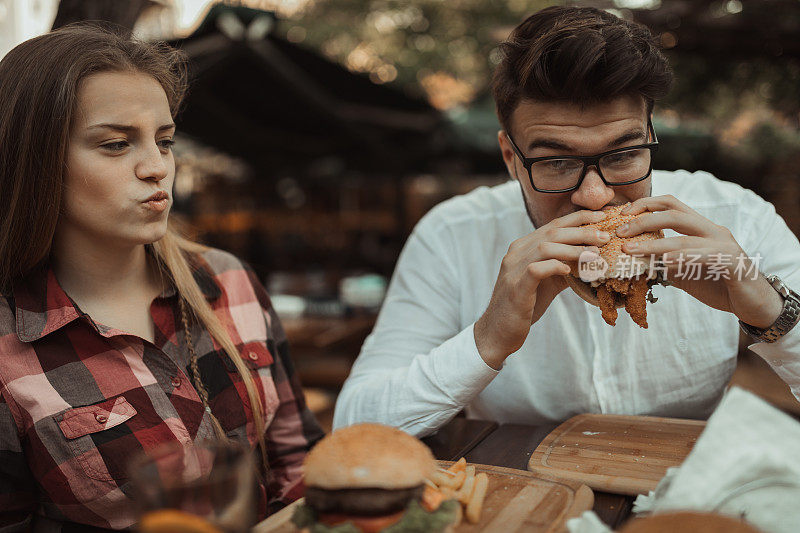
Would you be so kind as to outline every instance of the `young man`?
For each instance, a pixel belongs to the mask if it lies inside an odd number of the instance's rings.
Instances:
[[[766,360],[800,398],[800,327],[796,327],[800,300],[783,287],[800,287],[800,244],[771,205],[750,191],[703,173],[652,171],[651,154],[657,139],[650,120],[654,101],[667,94],[673,75],[646,28],[595,9],[554,7],[538,12],[517,27],[503,46],[505,55],[494,76],[494,95],[502,128],[497,137],[512,182],[491,188],[482,188],[439,205],[418,224],[402,252],[382,312],[339,397],[334,422],[336,427],[363,421],[385,422],[420,436],[434,432],[464,408],[468,417],[532,424],[557,421],[585,412],[705,418],[716,405],[735,368],[741,322],[757,341],[750,347]],[[622,250],[631,254],[694,255],[707,273],[720,257],[751,257],[762,273],[747,275],[707,275],[656,289],[658,302],[648,306],[649,329],[641,329],[623,313],[613,328],[605,323],[599,310],[566,289],[567,264],[612,237],[579,226],[603,218],[594,211],[631,202],[630,214],[650,212],[632,222],[625,236],[663,229],[666,237]],[[614,172],[613,156],[575,159],[570,156],[595,156],[624,147],[645,160],[644,170]]]

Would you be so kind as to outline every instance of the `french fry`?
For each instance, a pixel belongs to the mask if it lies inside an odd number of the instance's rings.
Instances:
[[[463,517],[464,512],[462,507],[463,506],[459,505],[456,508],[456,517],[453,522],[452,527],[453,525],[453,528],[457,527],[461,524]]]
[[[445,478],[442,483],[439,483],[440,487],[445,487],[452,488],[455,492],[461,487],[464,481],[465,477],[465,471],[460,471],[453,476]]]
[[[463,457],[456,462],[451,465],[447,470],[453,473],[456,473],[465,469],[466,465],[466,459]]]
[[[484,473],[480,473],[475,476],[474,488],[467,504],[465,514],[467,519],[470,523],[475,524],[479,522],[483,504],[488,486],[488,476]]]
[[[474,524],[479,522],[488,487],[488,476],[484,473],[476,474],[476,465],[468,465],[463,457],[446,469],[440,468],[431,476],[427,490],[435,488],[440,492],[443,500],[456,499],[460,504],[458,508],[459,522],[462,516],[470,523]]]
[[[443,496],[443,500],[448,500],[455,499],[456,491],[453,489],[449,487],[442,487],[439,489]]]
[[[426,485],[423,490],[423,494],[421,500],[421,505],[426,511],[431,512],[438,509],[444,499],[442,492],[438,489]]]
[[[431,475],[430,479],[436,486],[441,487],[448,486],[450,476],[440,471],[436,471]]]
[[[475,465],[466,466],[465,473],[465,480],[458,492],[457,498],[465,506],[468,502],[474,487],[475,477]]]

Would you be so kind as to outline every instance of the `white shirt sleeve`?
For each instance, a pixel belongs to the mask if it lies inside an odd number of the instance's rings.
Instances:
[[[748,198],[746,203],[758,208],[756,213],[745,210],[752,227],[747,240],[751,249],[742,243],[743,248],[752,257],[761,255],[759,269],[768,275],[776,275],[795,292],[800,292],[800,243],[781,217],[775,211],[774,206],[748,191],[753,198]],[[757,342],[747,347],[769,363],[772,368],[789,386],[794,396],[800,399],[800,323],[774,343]]]
[[[367,339],[337,400],[333,424],[335,428],[362,422],[379,422],[397,427],[413,435],[424,436],[434,432],[449,421],[480,392],[499,373],[484,362],[477,350],[473,335],[473,324],[463,327],[460,320],[458,271],[453,243],[448,241],[448,231],[429,217],[420,222],[403,249],[374,330]]]

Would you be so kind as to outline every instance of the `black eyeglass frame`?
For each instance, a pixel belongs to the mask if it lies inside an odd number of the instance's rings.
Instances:
[[[643,144],[623,147],[590,156],[574,156],[570,155],[556,156],[549,156],[530,158],[525,157],[508,132],[504,132],[510,143],[514,152],[521,161],[528,174],[531,185],[535,191],[545,193],[560,193],[569,192],[578,189],[582,183],[589,167],[594,166],[603,182],[608,186],[618,186],[629,185],[644,180],[653,172],[653,161],[652,154],[657,151],[659,143],[651,121],[648,117],[648,129],[652,137],[652,142]],[[625,182],[613,183],[608,182],[602,174],[599,164],[599,159],[612,154],[640,148],[646,148],[650,150],[650,163],[648,171],[643,177]],[[541,189],[534,185],[531,168],[534,163],[549,160],[562,160],[564,159],[579,160],[583,162],[583,167],[580,178],[575,186],[569,188],[554,190]]]

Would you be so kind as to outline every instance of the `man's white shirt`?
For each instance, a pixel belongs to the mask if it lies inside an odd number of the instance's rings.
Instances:
[[[418,223],[402,252],[374,330],[367,339],[337,401],[333,427],[368,421],[390,424],[418,436],[430,435],[463,409],[468,417],[494,420],[503,423],[539,424],[560,421],[583,412],[705,418],[713,411],[735,369],[740,329],[735,315],[710,308],[678,288],[658,286],[652,290],[658,301],[647,306],[649,329],[639,328],[622,309],[614,328],[604,323],[599,309],[583,301],[569,288],[559,294],[532,328],[523,346],[508,358],[499,372],[486,365],[476,349],[472,327],[488,305],[502,260],[512,242],[535,230],[526,212],[518,183],[511,181],[492,188],[483,187],[438,205]],[[800,244],[770,203],[748,190],[705,173],[653,171],[652,196],[671,194],[708,219],[728,228],[749,257],[760,257],[759,270],[779,276],[788,286],[800,292]],[[799,325],[776,343],[755,343],[749,347],[766,360],[800,399],[800,329]],[[678,234],[665,229],[666,237]]]

